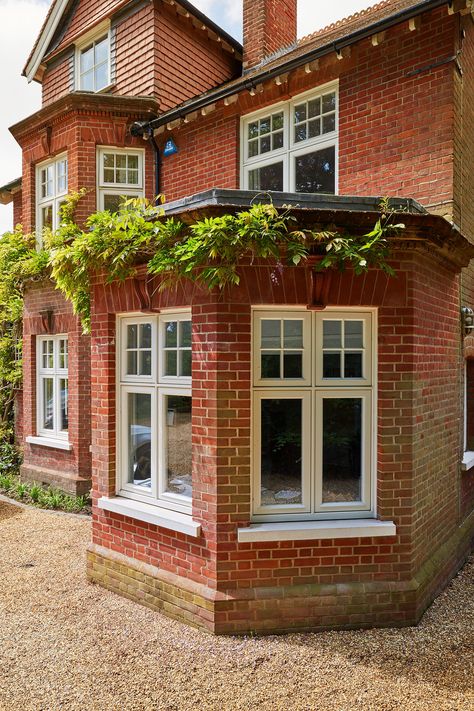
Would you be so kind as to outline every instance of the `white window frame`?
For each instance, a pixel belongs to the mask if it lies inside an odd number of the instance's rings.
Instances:
[[[111,85],[111,66],[112,62],[110,21],[107,21],[83,36],[75,45],[75,88],[79,91],[89,91],[81,87],[81,56],[84,51],[92,45],[96,44],[106,37],[108,41],[108,53],[107,66],[108,70],[107,79],[107,84],[99,89],[94,89],[92,93],[99,93],[107,91]],[[94,64],[92,70],[96,65]]]
[[[144,149],[138,148],[123,148],[112,146],[98,146],[96,154],[96,168],[97,182],[96,186],[97,194],[97,210],[104,210],[104,199],[105,195],[134,197],[139,198],[144,197],[144,193],[145,177],[144,173],[145,163],[145,153]],[[138,184],[119,183],[107,182],[104,178],[103,156],[107,153],[128,156],[133,155],[138,157]]]
[[[191,321],[191,309],[186,309],[163,310],[159,315],[146,316],[142,314],[132,315],[117,315],[117,468],[116,491],[117,495],[130,498],[141,502],[187,514],[191,514],[192,498],[166,491],[167,476],[165,439],[166,435],[164,404],[166,395],[174,395],[192,398],[191,378],[177,376],[172,378],[164,377],[161,363],[163,356],[161,334],[164,323],[171,321]],[[128,468],[127,397],[129,393],[142,393],[151,395],[151,487],[149,491],[128,481]],[[126,334],[128,324],[152,323],[152,376],[131,376],[126,374]]]
[[[65,201],[68,191],[68,160],[67,153],[63,153],[40,163],[36,167],[36,221],[37,243],[40,248],[42,245],[42,231],[44,227],[42,216],[42,210],[48,207],[52,207],[52,227],[53,231],[59,227],[60,221],[60,207]],[[41,189],[42,185],[41,176],[42,171],[52,167],[54,172],[53,183],[53,193],[44,197],[41,196]],[[58,169],[61,163],[65,163],[65,186],[64,190],[58,189],[59,177]]]
[[[339,180],[339,81],[337,80],[302,93],[285,102],[280,102],[241,117],[240,149],[240,182],[242,189],[249,189],[249,171],[283,161],[283,192],[295,192],[295,174],[294,161],[296,157],[334,146],[335,150],[335,186],[334,195],[338,194]],[[298,142],[294,142],[293,122],[294,108],[298,105],[319,97],[332,91],[336,93],[335,128],[333,132]],[[280,112],[282,110],[284,123],[283,134],[283,147],[254,157],[248,157],[248,125],[254,121]]]
[[[376,516],[376,468],[377,356],[377,309],[348,307],[343,309],[329,307],[321,311],[308,312],[304,307],[253,307],[252,312],[252,365],[253,401],[252,422],[252,518],[253,522],[372,518]],[[261,425],[259,413],[261,399],[299,399],[304,394],[310,398],[310,408],[304,405],[303,428],[303,474],[302,479],[303,505],[261,505]],[[326,398],[361,398],[363,403],[362,410],[362,465],[361,500],[356,502],[322,503],[322,400]],[[310,343],[309,352],[304,354],[303,362],[309,357],[311,364],[311,377],[303,382],[266,380],[260,378],[260,320],[270,317],[281,319],[303,317],[310,335],[303,340]],[[322,323],[325,318],[332,320],[362,320],[364,324],[364,341],[365,349],[363,361],[364,379],[324,379],[320,378],[322,357]]]
[[[68,367],[60,367],[60,347],[61,341],[65,341],[67,345],[67,355],[69,348],[68,334],[56,334],[54,335],[37,336],[36,343],[36,359],[37,363],[36,372],[37,416],[37,433],[38,437],[43,437],[50,440],[55,440],[68,441],[68,430],[60,430],[61,406],[60,396],[61,398],[60,380],[67,379],[69,388],[69,382]],[[44,396],[43,381],[46,379],[53,379],[53,429],[47,429],[42,427],[44,408]],[[42,344],[48,341],[53,341],[53,368],[44,367],[42,361]]]

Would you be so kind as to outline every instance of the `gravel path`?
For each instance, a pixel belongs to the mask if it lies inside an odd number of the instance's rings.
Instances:
[[[71,709],[110,711],[161,709],[168,711],[196,709],[227,711],[241,710],[388,711],[474,710],[474,560],[469,564],[435,603],[417,628],[293,635],[262,638],[216,638],[194,630],[85,582],[84,549],[90,534],[90,522],[83,518],[15,507],[0,501],[0,710],[13,711]]]

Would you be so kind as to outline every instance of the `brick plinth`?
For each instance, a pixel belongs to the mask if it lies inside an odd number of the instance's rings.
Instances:
[[[81,476],[74,472],[69,472],[58,469],[49,469],[43,466],[37,466],[25,464],[20,467],[21,480],[55,487],[68,494],[71,494],[76,496],[87,495],[91,487],[91,478]]]
[[[146,564],[104,547],[90,544],[87,555],[87,573],[89,580],[153,610],[206,631],[217,634],[270,634],[297,631],[321,631],[329,629],[346,629],[412,625],[418,622],[428,606],[463,564],[474,542],[474,513],[461,526],[426,562],[412,579],[401,581],[386,580],[362,583],[316,584],[229,590],[222,592],[161,569],[157,566]]]

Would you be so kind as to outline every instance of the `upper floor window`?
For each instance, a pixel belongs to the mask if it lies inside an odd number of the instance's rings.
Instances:
[[[44,228],[57,229],[59,225],[59,211],[62,203],[63,203],[68,190],[68,163],[66,155],[63,155],[37,166],[36,181],[36,195],[37,211],[36,222],[37,232],[40,233]]]
[[[144,155],[143,150],[115,149],[103,147],[98,150],[98,209],[116,211],[122,198],[144,197]]]
[[[243,119],[241,147],[242,159],[242,185],[243,189],[335,194],[337,190],[338,86],[333,83],[309,94],[301,95],[290,102],[266,109]]]
[[[82,46],[77,48],[77,88],[82,91],[98,92],[107,87],[110,83],[110,34],[106,33]]]

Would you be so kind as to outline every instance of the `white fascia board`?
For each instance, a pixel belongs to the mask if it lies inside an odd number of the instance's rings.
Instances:
[[[343,539],[350,538],[383,537],[396,535],[396,525],[391,521],[381,521],[374,519],[354,519],[346,520],[295,521],[295,522],[254,524],[247,527],[238,529],[238,542],[253,542],[299,540]]]
[[[62,18],[64,12],[69,0],[57,0],[45,25],[37,42],[36,48],[31,58],[25,68],[24,73],[29,83],[36,77],[35,76],[47,49]]]
[[[119,514],[138,520],[185,534],[194,537],[199,537],[201,533],[201,525],[192,519],[191,515],[181,513],[138,501],[119,496],[111,497],[102,496],[98,501],[99,508],[111,512]]]

